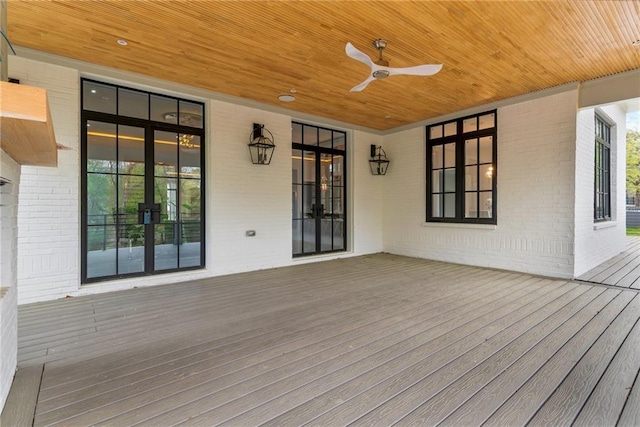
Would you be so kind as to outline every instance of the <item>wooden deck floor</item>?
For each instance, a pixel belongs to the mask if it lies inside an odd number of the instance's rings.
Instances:
[[[624,252],[589,271],[577,278],[578,280],[626,288],[636,289],[640,289],[640,237],[627,237],[627,248]]]
[[[374,255],[121,292],[22,306],[19,311],[19,370],[36,376],[34,425],[88,426],[251,425],[293,426],[388,425],[557,425],[640,426],[640,293],[633,291],[441,263],[383,254]]]

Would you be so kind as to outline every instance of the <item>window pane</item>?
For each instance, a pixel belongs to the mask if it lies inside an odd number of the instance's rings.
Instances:
[[[495,115],[496,114],[492,113],[491,114],[487,114],[479,117],[479,128],[480,130],[494,127],[495,125]]]
[[[334,187],[333,194],[333,201],[331,214],[333,218],[338,219],[344,219],[344,208],[343,203],[344,197],[343,193],[344,191],[344,187]]]
[[[444,167],[447,168],[455,167],[456,163],[456,153],[455,148],[456,144],[454,143],[444,144],[445,155],[444,158]]]
[[[465,218],[478,218],[478,207],[477,205],[478,193],[474,192],[470,192],[465,194]]]
[[[323,129],[319,129],[319,145],[323,147],[330,148],[332,148],[332,132],[331,130]]]
[[[197,179],[188,179],[184,178],[180,180],[180,219],[183,224],[196,223],[200,223],[201,211],[201,181]],[[195,241],[193,237],[189,234],[189,241]]]
[[[328,251],[333,249],[333,220],[329,218],[330,219],[321,219],[321,251]]]
[[[179,112],[180,110],[179,124],[185,126],[197,128],[203,128],[203,104],[196,103],[180,100],[179,103]]]
[[[480,213],[479,218],[493,218],[492,208],[493,208],[492,196],[491,192],[479,192],[480,198]]]
[[[117,125],[93,121],[87,121],[87,168],[88,172],[105,172],[116,173],[117,144],[116,136],[117,130]]]
[[[302,238],[303,224],[303,220],[296,220],[294,219],[292,223],[292,251],[294,255],[301,254],[302,252],[302,244],[303,240]]]
[[[178,226],[178,222],[170,222],[172,223],[158,224],[154,224],[154,241],[155,245],[154,250],[154,264],[155,270],[159,270],[174,269],[178,267],[178,243],[179,239]]]
[[[445,194],[444,197],[444,217],[447,218],[454,218],[455,216],[455,194]]]
[[[493,159],[492,152],[493,139],[490,135],[486,137],[480,138],[480,163],[491,163]]]
[[[333,218],[333,250],[342,250],[346,249],[344,239],[344,218]]]
[[[315,162],[316,156],[314,152],[310,151],[304,151],[303,154],[304,168],[303,172],[304,174],[303,179],[304,183],[315,183],[316,178],[315,177]]]
[[[434,170],[436,171],[432,171],[432,192],[434,193],[438,193],[443,192],[444,187],[443,184],[443,170]]]
[[[492,165],[480,165],[480,190],[491,190],[493,185],[493,169]]]
[[[116,226],[89,226],[87,232],[87,277],[90,278],[115,275],[117,272],[116,256],[117,258],[116,239]]]
[[[437,195],[433,195],[432,198],[432,204],[431,208],[432,216],[435,217],[442,217],[443,213],[442,208],[442,201],[443,197],[442,193]]]
[[[476,139],[465,140],[465,165],[474,165],[478,163],[478,156],[477,154],[478,140]]]
[[[443,167],[443,147],[442,145],[432,146],[432,166],[431,164],[432,169],[438,169]]]
[[[179,134],[174,132],[159,131],[155,131],[154,140],[154,157],[155,163],[154,172],[156,176],[176,176],[178,172],[178,154]]]
[[[179,253],[179,267],[192,267],[200,265],[200,253],[201,249],[200,240],[200,229],[201,225],[199,220],[197,221],[182,221],[182,238]]]
[[[445,169],[444,172],[444,191],[447,192],[455,192],[456,190],[456,173],[455,169]]]
[[[303,182],[302,177],[303,168],[302,151],[294,149],[292,152],[292,184],[300,184]]]
[[[91,173],[87,175],[87,223],[91,225],[94,224],[113,224],[115,221],[116,190],[116,186],[117,176],[110,174],[99,174]]]
[[[178,123],[177,119],[178,103],[177,99],[156,95],[151,95],[150,101],[151,107],[151,120],[161,122],[176,124]]]
[[[317,145],[318,141],[318,128],[310,126],[303,126],[303,143],[309,145]]]
[[[457,133],[457,122],[449,122],[451,123],[446,123],[444,126],[444,137],[449,136],[456,135]]]
[[[160,206],[160,223],[174,222],[178,220],[178,183],[176,178],[156,177],[154,180],[154,203],[158,203]]]
[[[463,121],[463,132],[465,133],[475,131],[477,130],[477,117],[473,117]]]
[[[118,223],[125,224],[138,225],[138,204],[145,202],[144,192],[145,178],[142,176],[120,175],[118,178]],[[124,230],[127,232],[136,230]],[[126,238],[131,237],[127,235]]]
[[[343,176],[343,172],[344,168],[343,167],[344,157],[341,155],[333,155],[332,160],[332,165],[333,185],[344,185]]]
[[[117,94],[117,87],[87,81],[83,81],[83,109],[86,110],[106,113],[115,115],[117,112]]]
[[[305,253],[316,252],[316,219],[303,219],[304,224],[303,233],[303,249]]]
[[[292,187],[292,219],[299,219],[303,217],[302,206],[302,186],[298,184],[294,184]]]
[[[309,218],[315,218],[317,213],[316,204],[316,185],[303,185],[303,213],[304,217]]]
[[[201,178],[200,157],[201,139],[199,135],[178,134],[179,148],[180,177],[185,178]]]
[[[122,116],[138,118],[147,120],[149,117],[149,101],[148,94],[141,92],[120,88],[118,90],[118,114]]]
[[[123,224],[117,227],[119,240],[118,261],[118,274],[138,273],[144,271],[144,226],[136,223],[134,224]]]
[[[346,134],[342,132],[335,132],[334,130],[333,135],[333,148],[339,150],[345,150],[345,148]]]
[[[465,191],[473,191],[477,190],[477,180],[478,166],[467,166],[465,169]]]
[[[144,128],[120,125],[118,127],[118,163],[119,173],[140,175],[144,175],[144,146],[145,132]]]
[[[292,142],[295,143],[302,143],[302,125],[297,123],[292,123]]]
[[[443,135],[443,126],[441,125],[437,125],[439,126],[434,126],[430,127],[430,139],[434,139],[441,138]]]

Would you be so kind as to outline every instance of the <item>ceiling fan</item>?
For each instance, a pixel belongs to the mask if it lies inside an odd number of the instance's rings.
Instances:
[[[352,58],[361,62],[371,67],[371,74],[366,80],[350,89],[351,92],[360,92],[372,81],[376,79],[383,79],[390,76],[397,75],[404,75],[427,76],[435,74],[441,70],[443,64],[428,64],[410,67],[398,68],[389,67],[389,62],[383,59],[382,54],[387,45],[387,41],[383,39],[376,39],[373,43],[374,47],[378,50],[379,56],[375,62],[367,55],[353,46],[350,42],[347,42],[345,49],[347,55]]]

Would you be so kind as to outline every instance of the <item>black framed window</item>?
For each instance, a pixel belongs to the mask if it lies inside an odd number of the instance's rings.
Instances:
[[[204,267],[205,253],[204,225],[205,205],[204,152],[205,128],[203,103],[124,87],[82,78],[81,149],[81,277],[82,283],[200,268]]]
[[[611,220],[611,203],[610,199],[611,189],[611,126],[596,114],[595,117],[595,165],[594,188],[594,219],[596,222],[607,221]]]
[[[427,153],[427,187],[426,218],[428,222],[475,223],[497,224],[496,207],[497,193],[496,189],[497,159],[497,111],[496,110],[431,125],[426,127]]]

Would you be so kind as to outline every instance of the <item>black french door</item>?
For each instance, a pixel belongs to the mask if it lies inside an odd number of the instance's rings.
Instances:
[[[203,144],[204,136],[202,119],[203,105],[91,81],[83,79],[82,146],[82,283],[140,275],[200,268],[204,266],[204,215]]]
[[[294,256],[300,256],[342,251],[346,250],[346,161],[346,133],[299,123],[293,123],[292,166],[292,247]]]

